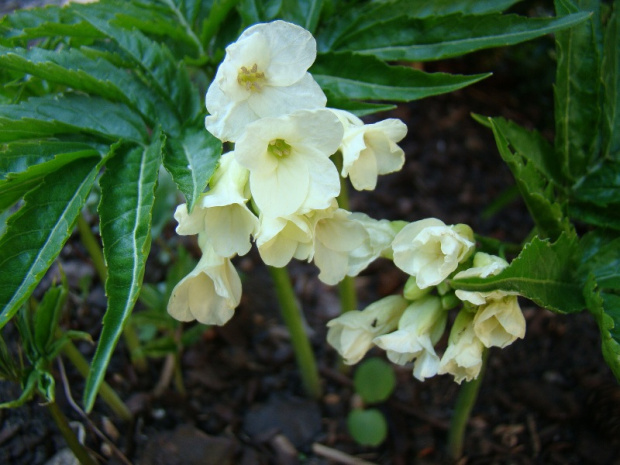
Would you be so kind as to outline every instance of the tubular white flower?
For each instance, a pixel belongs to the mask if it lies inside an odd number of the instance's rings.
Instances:
[[[341,173],[343,177],[348,176],[354,188],[358,190],[374,190],[376,186],[378,175],[391,173],[401,169],[405,161],[404,151],[396,144],[406,136],[407,126],[401,121],[397,119],[388,119],[372,124],[366,124],[354,115],[346,111],[333,109],[334,113],[338,116],[345,129],[343,140],[340,147],[343,158],[343,164]]]
[[[473,234],[469,228],[464,225],[448,226],[440,220],[435,218],[429,218],[408,224],[396,236],[392,245],[394,253],[394,263],[402,270],[416,278],[416,282],[420,289],[439,284],[445,279],[468,257],[474,246]],[[463,230],[467,230],[464,234]]]
[[[205,237],[212,245],[216,253],[223,257],[229,257],[246,254],[251,249],[250,236],[257,233],[259,221],[246,205],[248,199],[245,193],[249,172],[235,161],[234,152],[230,152],[221,157],[219,166],[210,182],[211,190],[201,196],[190,215],[185,204],[180,205],[175,212],[175,218],[179,223],[176,230],[178,234],[187,235],[205,232]]]
[[[168,312],[171,316],[180,321],[190,321],[197,320],[201,323],[208,324],[223,325],[231,318],[240,301],[242,289],[240,279],[230,259],[218,256],[202,235],[199,239],[203,255],[194,270],[179,282],[173,290],[168,305]]]
[[[363,226],[367,234],[366,240],[359,246],[352,250],[349,255],[347,276],[356,276],[375,260],[382,255],[385,251],[390,249],[391,244],[395,236],[395,233],[388,220],[377,220],[372,218],[365,214],[358,212],[352,212],[350,218]]]
[[[302,215],[291,215],[286,217],[266,218],[262,217],[259,231],[256,237],[256,242],[260,256],[265,264],[277,267],[284,267],[293,257],[302,260],[309,259],[313,253],[313,235],[312,226],[307,218]]]
[[[526,325],[525,319],[519,305],[516,292],[499,290],[488,292],[479,292],[456,290],[455,294],[460,300],[469,302],[478,306],[473,322],[474,332],[486,347],[506,347],[517,339],[525,337]],[[474,256],[473,267],[458,273],[454,278],[458,279],[472,277],[486,277],[498,274],[508,266],[507,262],[499,257],[479,252]]]
[[[267,217],[285,217],[296,213],[302,214],[311,210],[328,208],[333,200],[340,192],[340,181],[336,167],[329,158],[337,149],[343,134],[342,126],[330,110],[314,110],[302,111],[276,118],[264,118],[248,125],[245,132],[236,144],[235,155],[238,162],[250,171],[249,179],[252,196],[261,213]]]
[[[312,109],[325,107],[326,98],[319,86],[307,71],[316,58],[316,41],[310,32],[294,24],[282,21],[257,24],[244,31],[237,41],[226,48],[226,54],[206,95],[206,107],[210,114],[205,121],[206,129],[223,141],[236,141],[248,124],[260,118],[279,116],[303,109]]]
[[[476,335],[473,326],[473,314],[466,310],[461,310],[458,315],[451,330],[447,348],[441,359],[438,371],[438,375],[448,373],[453,375],[456,383],[460,384],[463,380],[470,381],[479,375],[482,365],[482,358],[484,346],[482,342]]]
[[[354,310],[348,311],[337,318],[328,322],[327,342],[338,351],[346,364],[358,363],[372,346],[373,339],[380,335],[385,334],[395,329],[403,312],[408,305],[408,301],[397,295],[392,295],[375,302],[362,311]]]
[[[375,338],[373,342],[379,347],[387,351],[387,358],[395,364],[403,365],[415,359],[414,376],[421,381],[436,374],[439,367],[440,360],[435,351],[434,346],[442,336],[445,329],[447,318],[447,312],[443,310],[440,299],[435,296],[427,296],[409,305],[398,322],[398,330]]]

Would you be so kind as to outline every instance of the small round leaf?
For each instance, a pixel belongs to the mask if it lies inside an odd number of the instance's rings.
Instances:
[[[379,410],[375,409],[361,410],[363,409],[355,409],[348,414],[347,425],[350,433],[354,440],[361,445],[368,446],[378,446],[384,441],[387,435],[387,423],[384,416]]]
[[[371,358],[364,361],[357,369],[354,376],[354,386],[356,391],[366,403],[375,403],[384,401],[390,396],[394,389],[396,380],[392,367],[386,362],[379,358]]]

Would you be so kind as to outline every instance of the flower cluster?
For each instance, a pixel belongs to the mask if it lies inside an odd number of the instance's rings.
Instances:
[[[356,363],[375,345],[385,350],[390,361],[399,364],[413,363],[413,375],[420,380],[448,372],[459,382],[476,377],[480,371],[484,347],[503,347],[524,336],[525,322],[515,295],[504,292],[468,292],[450,289],[449,278],[485,277],[497,274],[508,265],[503,259],[475,251],[473,232],[467,225],[448,225],[433,217],[408,224],[375,219],[343,209],[338,204],[342,176],[357,190],[374,190],[379,175],[398,171],[404,164],[404,151],[396,144],[406,136],[407,127],[395,118],[368,125],[350,112],[325,107],[327,99],[308,70],[316,57],[316,41],[306,29],[280,20],[250,27],[230,46],[206,95],[206,129],[223,141],[234,143],[234,149],[223,155],[206,191],[198,200],[191,212],[184,203],[176,209],[177,234],[198,236],[203,255],[196,268],[173,289],[168,308],[170,314],[180,320],[222,325],[231,318],[241,298],[241,281],[230,259],[248,253],[254,242],[263,261],[269,266],[284,267],[293,259],[312,261],[319,268],[319,279],[332,286],[347,276],[356,276],[379,256],[392,258],[395,265],[411,276],[402,296],[392,295],[373,303],[362,311],[352,310],[329,322],[327,339],[347,363]],[[454,322],[443,356],[435,350],[447,327],[449,310],[464,303]],[[338,155],[340,170],[331,156]]]
[[[374,189],[379,175],[399,170],[404,162],[404,152],[397,144],[406,134],[406,125],[399,120],[390,119],[373,124],[365,124],[353,114],[340,110],[326,108],[326,97],[308,70],[316,58],[316,42],[312,35],[301,27],[282,21],[254,25],[243,32],[237,41],[226,48],[226,54],[206,94],[206,129],[223,141],[234,142],[234,150],[223,155],[209,185],[209,190],[200,197],[191,212],[184,203],[176,209],[177,233],[183,235],[198,235],[203,256],[195,270],[180,282],[173,291],[168,307],[170,314],[183,321],[195,319],[205,324],[224,324],[240,301],[241,285],[231,259],[247,253],[254,242],[263,261],[273,267],[283,267],[294,258],[314,262],[320,271],[319,278],[327,284],[336,284],[346,276],[355,276],[389,248],[395,235],[391,224],[340,208],[337,200],[341,187],[341,177],[348,177],[356,189]],[[331,157],[338,152],[343,160],[340,173]]]

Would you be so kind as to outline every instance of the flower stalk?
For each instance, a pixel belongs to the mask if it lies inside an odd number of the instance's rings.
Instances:
[[[46,405],[48,410],[66,442],[76,458],[83,465],[97,465],[97,461],[91,456],[85,447],[81,444],[71,428],[67,419],[58,406],[56,402],[51,402]]]
[[[268,267],[275,286],[277,296],[280,306],[282,317],[289,331],[298,366],[300,370],[303,384],[308,395],[317,400],[321,395],[321,386],[315,357],[307,334],[305,330],[301,310],[297,303],[288,272],[285,268]]]

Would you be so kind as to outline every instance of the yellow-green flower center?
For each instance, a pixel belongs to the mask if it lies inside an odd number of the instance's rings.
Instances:
[[[257,92],[262,90],[262,86],[266,83],[266,79],[264,73],[259,71],[256,63],[249,70],[243,65],[239,70],[237,80],[239,85],[243,86],[247,90],[253,92]]]
[[[285,157],[290,155],[291,150],[291,146],[282,139],[276,139],[269,142],[268,151],[273,155],[277,157]]]

